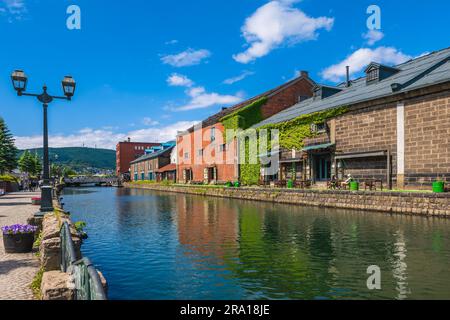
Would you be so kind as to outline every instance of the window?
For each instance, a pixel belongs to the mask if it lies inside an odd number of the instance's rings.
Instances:
[[[210,134],[211,142],[215,141],[215,127],[212,127],[211,130]]]
[[[319,87],[314,90],[314,94],[313,95],[314,99],[320,99],[322,96],[322,89]]]
[[[184,158],[187,159],[189,158],[189,153],[187,152],[185,153],[184,154]]]
[[[367,73],[367,82],[371,82],[377,80],[378,80],[379,76],[379,69],[377,68],[376,68],[369,70]]]
[[[219,146],[219,150],[220,152],[224,152],[227,151],[227,145],[225,144],[223,144]]]
[[[203,156],[203,149],[199,149],[198,152],[198,156]]]
[[[302,95],[301,95],[299,96],[298,97],[298,101],[299,103],[304,101],[305,100],[306,100],[310,97]]]
[[[325,122],[317,124],[311,124],[311,132],[316,133],[322,133],[326,132],[327,127]]]

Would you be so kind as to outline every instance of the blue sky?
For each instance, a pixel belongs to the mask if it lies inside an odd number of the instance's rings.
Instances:
[[[292,0],[164,1],[132,0],[127,1],[85,0],[0,0],[0,35],[2,42],[0,53],[0,115],[5,119],[21,148],[40,146],[42,108],[35,99],[15,97],[9,76],[14,69],[21,68],[29,75],[29,91],[39,90],[45,82],[51,94],[61,94],[60,82],[64,75],[71,74],[78,83],[75,99],[70,103],[57,101],[50,105],[50,142],[52,146],[82,146],[113,148],[116,142],[130,136],[133,140],[162,141],[173,138],[176,132],[215,113],[223,106],[232,104],[260,93],[293,78],[298,70],[307,70],[315,81],[327,83],[340,82],[347,63],[351,65],[353,78],[372,60],[394,65],[415,56],[450,46],[448,39],[450,2],[438,0],[420,1],[375,1]],[[366,7],[376,3],[381,9],[381,30],[368,34]],[[74,4],[81,8],[81,30],[70,30],[66,27],[67,7]]]

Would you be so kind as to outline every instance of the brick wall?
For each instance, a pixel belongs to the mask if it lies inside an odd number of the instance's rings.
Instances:
[[[316,136],[317,137],[309,138],[305,138],[304,141],[304,146],[310,146],[314,145],[325,144],[330,143],[330,139],[329,134],[325,133],[323,133]]]
[[[238,180],[236,164],[233,162],[236,157],[236,142],[228,143],[228,160],[223,158],[223,152],[219,152],[219,147],[223,142],[224,127],[220,122],[213,125],[201,129],[201,135],[203,136],[202,147],[206,152],[207,148],[210,143],[210,131],[213,126],[216,131],[216,145],[213,152],[204,155],[202,160],[198,155],[199,146],[194,146],[195,133],[189,133],[178,137],[177,140],[179,162],[178,167],[178,181],[183,183],[183,170],[191,169],[193,174],[193,181],[198,182],[204,181],[204,170],[212,165],[217,166],[217,180],[221,182],[234,181]],[[268,100],[261,109],[263,120],[281,111],[290,107],[298,102],[300,96],[307,97],[312,96],[312,83],[304,77],[295,83],[279,91],[268,97]],[[185,159],[185,152],[189,152],[189,158]],[[190,147],[186,142],[190,140]]]
[[[405,185],[430,185],[436,178],[440,177],[447,181],[450,181],[450,91],[446,91],[441,93],[428,96],[421,98],[408,101],[405,104]]]
[[[270,97],[266,104],[262,108],[262,115],[263,119],[267,119],[277,113],[290,107],[299,102],[299,96],[307,97],[311,97],[313,85],[308,80],[303,79],[285,89],[284,89]]]
[[[216,166],[217,170],[217,180],[221,182],[236,181],[238,178],[236,174],[236,167],[233,162],[236,152],[235,148],[236,146],[235,142],[228,143],[226,152],[221,151],[220,147],[224,142],[224,126],[220,123],[215,124],[201,129],[194,132],[177,137],[178,158],[177,173],[178,182],[183,182],[183,170],[191,169],[193,174],[192,181],[197,182],[204,182],[204,172],[205,168]],[[215,140],[213,144],[211,142],[211,129],[215,127]],[[203,155],[199,155],[199,149],[203,149]],[[189,158],[184,158],[187,152]],[[197,138],[198,142],[195,141]]]
[[[130,173],[132,181],[135,181],[135,175],[137,172],[137,181],[142,180],[142,173],[144,173],[144,180],[149,180],[149,173],[152,173],[153,177],[153,180],[156,180],[156,173],[155,171],[171,163],[170,152],[166,152],[156,158],[142,161],[135,163],[131,165],[131,171]]]
[[[353,111],[336,118],[335,130],[336,146],[336,153],[366,152],[388,150],[392,153],[392,180],[395,185],[396,181],[396,168],[397,138],[397,117],[396,104],[387,104]],[[352,174],[356,179],[365,178],[372,178],[381,179],[387,183],[386,179],[387,173],[387,160],[384,156],[379,158],[367,158],[359,160],[345,160],[344,163],[345,174]]]
[[[119,142],[116,146],[116,172],[117,176],[129,172],[130,167],[130,163],[141,156],[145,154],[145,149],[149,149],[151,147],[161,145],[158,143],[150,143],[130,142],[126,141],[124,142]]]

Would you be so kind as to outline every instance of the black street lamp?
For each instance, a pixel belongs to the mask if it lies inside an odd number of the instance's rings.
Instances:
[[[36,216],[41,216],[45,214],[45,212],[51,212],[54,210],[52,200],[52,187],[50,184],[48,137],[47,108],[49,103],[51,103],[54,99],[71,100],[75,92],[76,84],[73,78],[70,76],[65,76],[62,82],[64,96],[52,96],[47,93],[47,87],[43,85],[43,93],[39,94],[26,93],[27,82],[28,80],[26,74],[21,70],[16,70],[12,73],[11,77],[14,88],[17,92],[18,96],[29,96],[36,97],[43,105],[43,184],[41,188],[41,204],[40,211]]]

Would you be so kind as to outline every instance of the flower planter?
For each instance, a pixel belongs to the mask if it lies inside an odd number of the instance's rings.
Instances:
[[[359,189],[359,183],[354,181],[352,182],[350,182],[350,191],[358,191]]]
[[[434,193],[443,193],[445,190],[445,183],[442,181],[434,181],[433,184],[432,188]]]
[[[32,198],[31,203],[32,201],[32,205],[41,205],[41,198]]]
[[[4,247],[6,253],[28,253],[32,251],[34,240],[35,233],[37,229],[37,227],[29,225],[15,225],[9,226],[2,227]]]
[[[6,253],[28,253],[32,251],[34,240],[34,233],[29,233],[27,234],[9,234],[3,235],[4,248]]]

